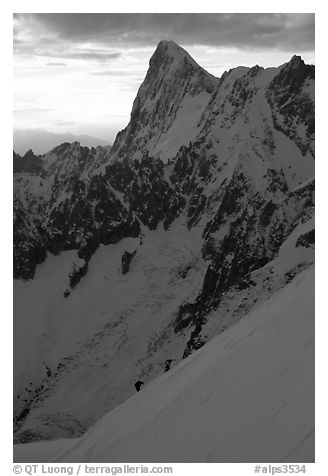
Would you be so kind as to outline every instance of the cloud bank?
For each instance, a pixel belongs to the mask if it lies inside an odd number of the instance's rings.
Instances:
[[[291,50],[296,48],[306,51],[314,51],[314,14],[295,13],[267,14],[262,13],[254,14],[191,13],[129,14],[47,13],[43,14],[14,14],[14,42],[16,54],[75,59],[86,59],[98,61],[107,61],[120,56],[125,48],[152,47],[162,39],[171,39],[185,46],[200,45],[221,48],[255,49],[262,50],[268,49]]]

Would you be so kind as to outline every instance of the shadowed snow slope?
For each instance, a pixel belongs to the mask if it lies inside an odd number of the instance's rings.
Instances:
[[[315,68],[296,56],[279,68],[237,67],[216,78],[199,66],[188,53],[172,41],[161,41],[150,59],[148,72],[135,97],[128,126],[118,134],[112,147],[83,148],[78,142],[61,144],[43,156],[14,154],[14,443],[26,443],[77,437],[65,458],[118,461],[232,461],[312,459],[312,438],[302,440],[310,430],[312,419],[311,383],[306,380],[313,368],[311,349],[302,342],[312,337],[312,323],[305,320],[313,314],[309,288],[298,276],[314,262],[314,95]],[[218,336],[216,340],[191,359],[183,360]],[[134,384],[141,379],[145,384],[136,396]]]
[[[169,372],[156,379],[140,392],[106,415],[81,438],[67,442],[66,449],[59,456],[57,448],[65,446],[64,442],[58,446],[53,442],[24,445],[16,445],[15,458],[17,462],[28,457],[40,460],[45,450],[59,462],[282,462],[314,462],[314,378],[313,374],[314,350],[314,268],[310,267],[301,273],[289,284],[235,325],[212,340]]]

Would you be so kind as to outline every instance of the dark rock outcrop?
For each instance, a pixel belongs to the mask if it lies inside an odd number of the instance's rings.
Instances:
[[[127,274],[129,271],[131,262],[136,253],[136,249],[135,251],[131,253],[127,251],[124,252],[122,256],[121,263],[121,270],[123,275]]]

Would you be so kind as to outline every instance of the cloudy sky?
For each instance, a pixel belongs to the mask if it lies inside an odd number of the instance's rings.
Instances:
[[[226,70],[239,65],[251,66],[258,64],[265,67],[278,65],[288,61],[293,54],[300,54],[307,63],[314,63],[314,14],[184,14],[95,14],[62,13],[30,14],[14,14],[14,127],[18,129],[46,129],[53,132],[68,132],[93,135],[112,142],[117,132],[127,124],[133,100],[147,70],[149,59],[161,38],[174,40],[186,49],[198,63],[214,75],[219,76]]]

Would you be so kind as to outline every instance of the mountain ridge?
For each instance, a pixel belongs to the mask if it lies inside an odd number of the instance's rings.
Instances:
[[[251,310],[277,292],[314,262],[314,68],[295,58],[278,68],[236,67],[217,79],[208,74],[181,48],[169,42],[160,42],[152,57],[150,68],[133,104],[130,122],[117,136],[111,150],[101,147],[89,149],[78,144],[62,144],[40,158],[29,154],[30,160],[42,164],[42,171],[28,170],[14,173],[14,246],[15,302],[27,303],[15,311],[16,326],[30,327],[16,336],[24,358],[15,364],[15,439],[21,441],[80,435],[105,413],[126,400],[134,392],[133,384],[138,378],[148,383],[163,372],[166,360],[178,362],[204,346],[209,339],[231,327]],[[89,409],[86,396],[76,401],[69,392],[71,378],[77,393],[82,394],[86,381],[93,404]]]
[[[23,156],[28,150],[32,149],[36,155],[46,153],[62,143],[78,141],[84,146],[93,147],[100,145],[104,147],[111,146],[110,141],[84,134],[78,135],[70,133],[58,133],[50,132],[44,129],[16,129],[13,133],[13,147],[16,153]]]

